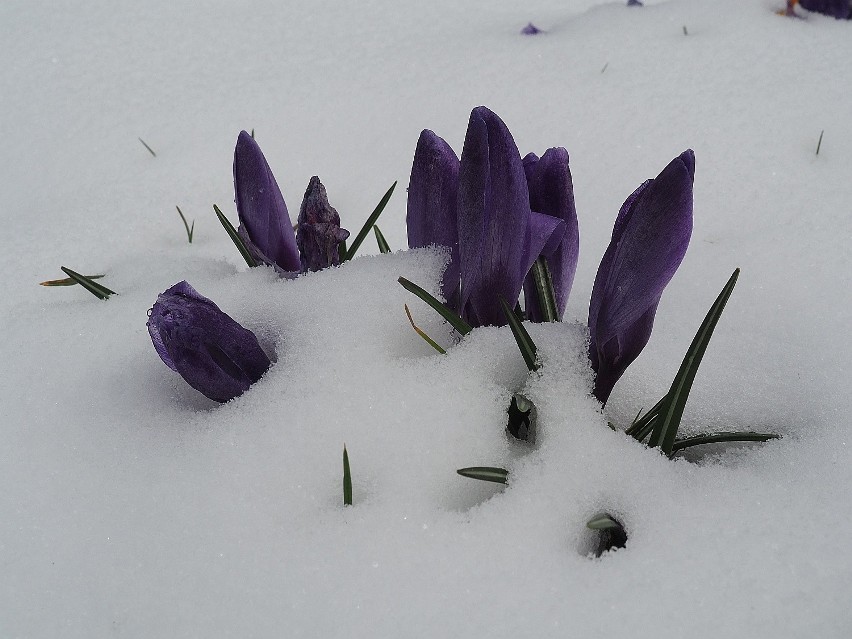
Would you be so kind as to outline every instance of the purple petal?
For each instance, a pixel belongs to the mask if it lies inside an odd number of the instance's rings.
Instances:
[[[444,273],[442,286],[444,297],[452,304],[459,287],[459,255],[457,217],[456,213],[459,169],[459,159],[449,145],[441,138],[429,130],[424,130],[420,135],[414,157],[409,185],[407,205],[408,248],[417,248],[432,245],[444,246],[450,248],[450,261]]]
[[[590,357],[595,373],[606,372],[596,384],[595,396],[605,403],[616,381],[642,350],[650,337],[656,308],[664,289],[675,273],[686,251],[692,230],[694,157],[692,150],[687,150],[667,166],[656,178],[641,185],[624,203],[614,226],[612,239],[599,266],[590,302],[589,325],[591,338]]]
[[[577,265],[579,253],[579,231],[573,193],[573,187],[567,150],[561,147],[555,147],[547,150],[540,160],[532,153],[524,157],[524,167],[528,183],[531,210],[564,221],[564,232],[558,244],[546,246],[542,253],[547,259],[553,281],[557,307],[560,317],[563,313],[569,297]],[[524,290],[534,291],[534,286],[531,280]]]
[[[302,272],[317,271],[339,264],[339,244],[349,237],[349,231],[340,228],[340,216],[328,202],[326,190],[317,176],[313,176],[309,183],[301,205],[298,221],[298,230],[296,240],[300,255]]]
[[[839,19],[852,19],[852,2],[849,0],[800,0],[799,4],[806,10],[823,14]]]
[[[530,22],[520,31],[521,34],[526,35],[536,35],[544,32],[538,28]]]
[[[526,272],[524,264],[530,209],[524,168],[515,142],[503,121],[487,108],[480,106],[472,111],[460,163],[458,198],[459,251],[462,287],[461,296],[461,314],[474,325],[502,325],[506,323],[499,302],[500,295],[512,306],[517,301]]]
[[[295,237],[285,202],[275,179],[258,145],[248,133],[241,131],[235,147],[233,168],[236,204],[241,227],[256,247],[265,257],[285,271],[299,271],[301,267]]]
[[[199,294],[184,281],[173,286],[160,295],[149,313],[148,329],[156,350],[165,363],[179,374],[194,388],[215,401],[225,402],[243,393],[266,372],[271,363],[252,332],[244,328],[217,307],[215,303]]]

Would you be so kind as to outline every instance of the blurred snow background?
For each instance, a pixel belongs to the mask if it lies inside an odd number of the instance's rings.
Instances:
[[[626,632],[630,637],[846,637],[852,628],[852,579],[849,418],[852,122],[850,111],[852,24],[814,15],[798,21],[775,16],[782,0],[670,0],[636,8],[595,0],[383,2],[127,2],[6,0],[0,7],[0,208],[4,223],[0,451],[0,635],[6,637],[421,637],[501,634],[526,638]],[[523,153],[564,145],[570,153],[581,236],[581,260],[564,324],[531,327],[546,364],[531,380],[507,329],[480,329],[443,357],[434,354],[409,328],[401,304],[408,302],[428,333],[447,337],[437,317],[395,283],[399,275],[434,288],[442,257],[429,251],[362,257],[344,267],[283,283],[263,268],[249,272],[212,213],[214,201],[235,221],[230,163],[238,131],[253,128],[294,215],[310,176],[319,174],[346,227],[356,232],[393,179],[401,183],[379,223],[392,248],[405,248],[405,186],[418,133],[430,127],[460,151],[470,108],[485,103],[505,120]],[[662,299],[652,340],[616,388],[605,415],[590,396],[584,329],[591,284],[619,207],[628,194],[688,146],[696,152],[695,233],[683,265]],[[157,294],[183,278],[255,333],[279,361],[250,392],[221,408],[194,391],[158,360],[144,325]],[[734,267],[743,272],[705,358],[686,412],[684,430],[751,429],[782,433],[785,438],[764,445],[714,448],[688,460],[669,461],[607,428],[607,419],[623,426],[665,392],[702,317]],[[510,394],[524,388],[540,410],[539,443],[528,448],[505,439],[502,419]],[[603,509],[621,516],[630,534],[628,548],[591,560],[587,519]],[[97,273],[120,295],[102,303],[79,288],[45,289],[36,282],[62,276],[59,266]],[[504,465],[514,479],[507,489],[460,478],[454,469],[472,465]],[[341,454],[344,441],[350,451],[356,506],[341,507]],[[188,245],[175,205],[196,221],[194,243]],[[529,20],[546,32],[533,38],[518,33]]]

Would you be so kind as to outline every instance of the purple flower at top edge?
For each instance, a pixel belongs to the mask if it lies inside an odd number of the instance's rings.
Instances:
[[[799,4],[806,10],[819,13],[833,17],[837,19],[852,19],[852,0],[799,0]]]
[[[562,254],[565,239],[569,225],[563,217],[574,215],[573,194],[556,194],[559,188],[570,188],[570,175],[567,171],[567,151],[550,149],[540,170],[531,170],[534,188],[544,202],[554,204],[550,212],[531,211],[527,172],[511,134],[498,116],[485,107],[477,107],[472,111],[460,161],[447,143],[429,130],[422,132],[415,154],[409,189],[408,208],[409,248],[435,244],[450,247],[451,259],[444,276],[443,292],[448,304],[473,326],[506,324],[499,301],[501,295],[511,306],[517,302],[524,280],[537,256]],[[553,281],[559,281],[566,300],[576,261],[576,249],[574,261],[555,262],[557,270]]]
[[[165,364],[180,374],[188,384],[209,398],[219,402],[226,402],[242,394],[269,369],[271,362],[260,346],[255,335],[219,309],[215,303],[195,291],[185,280],[161,293],[149,313],[147,327],[155,349]]]
[[[519,32],[523,35],[536,35],[544,32],[535,26],[534,24],[530,22]]]
[[[627,2],[627,6],[637,6],[641,7],[645,5],[639,0],[628,0]]]
[[[349,237],[349,231],[340,228],[340,218],[338,213],[328,202],[326,190],[317,176],[313,176],[309,183],[300,208],[296,241],[300,256],[302,272],[317,271],[340,263],[338,245]]]
[[[594,395],[605,404],[615,384],[627,368],[638,356],[650,338],[656,311],[664,289],[675,273],[685,254],[692,231],[693,207],[694,152],[687,150],[668,164],[657,177],[642,184],[623,204],[614,225],[611,241],[601,261],[594,284],[589,310],[590,348],[589,358],[596,374]]]
[[[243,131],[239,134],[235,149],[233,169],[236,206],[240,224],[237,232],[256,261],[275,267],[283,274],[301,271],[301,262],[295,236],[284,199],[270,168],[259,146],[247,132]]]

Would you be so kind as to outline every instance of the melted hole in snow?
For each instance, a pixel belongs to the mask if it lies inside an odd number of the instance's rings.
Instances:
[[[578,550],[581,555],[598,558],[611,551],[613,552],[626,547],[628,536],[627,530],[621,522],[621,518],[608,513],[602,513],[590,519],[582,536]]]

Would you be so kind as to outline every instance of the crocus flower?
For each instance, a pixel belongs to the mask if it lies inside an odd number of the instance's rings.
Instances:
[[[530,175],[534,176],[542,202],[556,202],[551,212],[532,211],[526,171],[515,143],[504,122],[486,107],[477,107],[472,111],[460,161],[443,140],[430,131],[421,133],[412,169],[408,203],[409,246],[413,248],[433,244],[450,247],[451,261],[444,276],[443,291],[450,304],[472,326],[506,324],[499,300],[501,296],[513,305],[517,300],[525,278],[536,258],[555,254],[562,246],[568,225],[562,215],[573,215],[573,195],[558,197],[554,192],[560,188],[570,188],[570,174],[557,176],[560,167],[567,171],[567,151],[551,150],[540,170],[533,166],[538,163],[530,158]],[[561,261],[554,279],[564,283]],[[566,297],[570,282],[562,288]]]
[[[542,33],[542,30],[537,27],[532,23],[530,22],[519,32],[523,35],[536,35]]]
[[[628,6],[644,6],[642,2],[639,0],[628,0],[627,5]]]
[[[239,134],[235,149],[233,169],[236,205],[240,223],[238,233],[253,257],[259,262],[275,267],[284,273],[301,272],[301,263],[295,236],[284,199],[270,168],[259,146],[249,134],[243,131]]]
[[[799,4],[806,10],[823,14],[839,19],[852,19],[852,0],[799,0]]]
[[[615,222],[611,241],[601,261],[594,284],[589,309],[590,359],[596,375],[594,394],[602,403],[606,402],[617,380],[640,353],[650,338],[656,310],[664,289],[673,276],[685,254],[692,231],[694,160],[693,150],[687,150],[669,164],[655,179],[646,181],[625,201]]]
[[[325,188],[315,175],[309,182],[299,213],[296,242],[300,256],[302,272],[317,271],[340,263],[338,245],[349,237],[349,231],[340,228],[340,217],[336,210],[329,205]]]
[[[149,313],[147,326],[155,349],[165,364],[177,372],[194,388],[209,398],[224,403],[242,394],[267,371],[271,363],[259,344],[256,336],[219,309],[217,305],[194,290],[185,280],[161,293]]]

